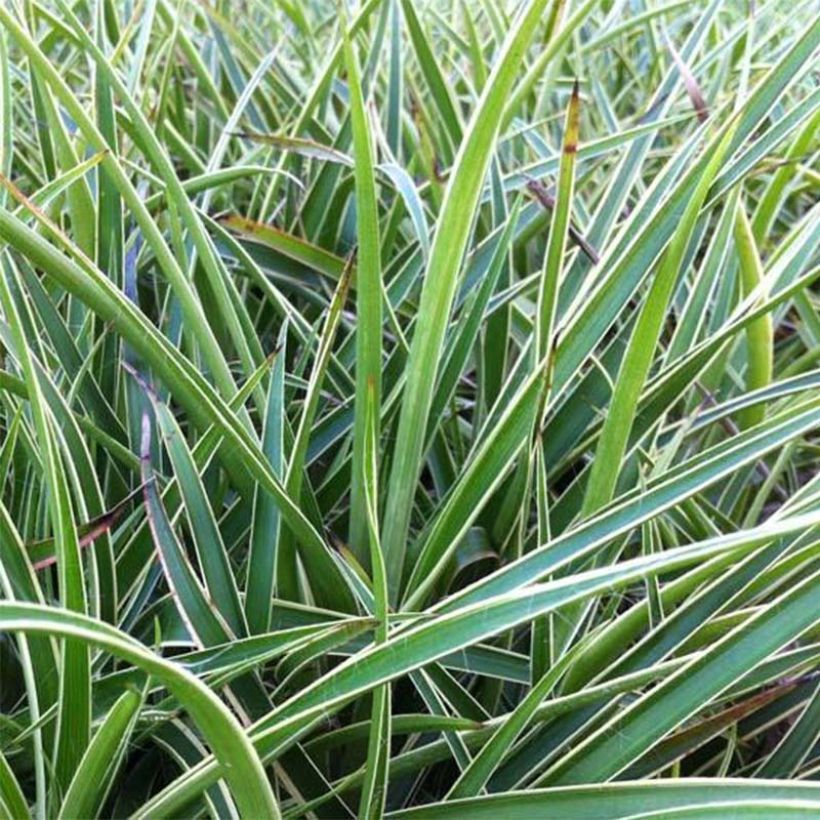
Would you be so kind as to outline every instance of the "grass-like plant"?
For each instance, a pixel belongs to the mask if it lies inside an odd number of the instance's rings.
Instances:
[[[117,817],[803,817],[820,813],[820,374],[818,153],[820,24],[814,0],[635,0],[0,0],[0,817]]]

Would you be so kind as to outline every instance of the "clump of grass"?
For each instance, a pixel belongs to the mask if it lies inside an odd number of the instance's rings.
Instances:
[[[819,811],[818,773],[820,324],[818,320],[817,88],[811,71],[820,43],[813,2],[745,4],[530,0],[197,3],[24,0],[0,4],[0,479],[0,815],[9,816],[623,817],[672,813],[785,816]]]

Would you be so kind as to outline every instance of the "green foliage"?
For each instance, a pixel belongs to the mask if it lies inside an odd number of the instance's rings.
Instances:
[[[820,811],[820,614],[820,367],[818,150],[820,26],[813,3],[642,0],[243,0],[5,0],[0,8],[0,817],[455,817],[816,816]]]

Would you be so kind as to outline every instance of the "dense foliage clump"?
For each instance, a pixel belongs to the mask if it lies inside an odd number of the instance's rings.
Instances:
[[[820,25],[815,1],[641,0],[2,0],[0,25],[0,817],[457,817],[808,816],[820,814],[820,375],[818,150]]]

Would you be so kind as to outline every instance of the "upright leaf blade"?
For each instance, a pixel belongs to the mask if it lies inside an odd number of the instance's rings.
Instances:
[[[390,523],[382,538],[391,602],[398,598],[416,483],[420,471],[428,415],[431,404],[441,348],[458,282],[462,259],[474,218],[474,212],[499,129],[499,117],[504,101],[512,86],[523,54],[547,0],[533,0],[521,12],[498,57],[457,155],[447,188],[425,275],[419,307],[418,319],[412,342],[385,507],[385,520]]]

